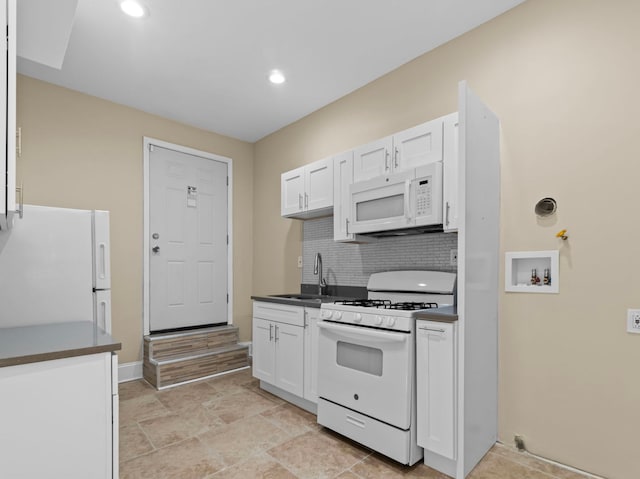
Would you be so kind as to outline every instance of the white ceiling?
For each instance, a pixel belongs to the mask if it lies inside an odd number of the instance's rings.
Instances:
[[[305,116],[430,50],[464,33],[519,4],[525,0],[150,0],[143,0],[151,15],[137,20],[122,15],[117,0],[79,0],[66,55],[60,71],[19,57],[18,71],[26,75],[201,128],[247,141],[253,142]],[[282,70],[288,78],[283,85],[268,84],[267,75],[274,68]]]

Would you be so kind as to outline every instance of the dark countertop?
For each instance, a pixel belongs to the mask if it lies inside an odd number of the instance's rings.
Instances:
[[[304,296],[309,296],[308,298],[300,299],[294,298],[294,296],[301,296],[300,293],[294,293],[285,295],[251,296],[251,299],[256,301],[269,302],[303,307],[320,308],[322,303],[331,302],[344,299],[352,299],[338,296],[333,296],[311,297],[317,295],[301,295]]]
[[[91,322],[85,321],[81,322],[70,322],[6,328],[0,328],[0,367],[4,367],[57,359],[108,352],[113,352],[121,349],[121,344]]]
[[[458,320],[457,310],[457,306],[444,306],[446,307],[435,308],[427,310],[416,314],[416,320],[424,320],[446,322],[453,322]]]
[[[253,300],[305,307],[320,308],[321,304],[342,300],[350,300],[367,297],[367,291],[365,287],[358,287],[334,285],[329,285],[323,290],[326,294],[321,296],[317,294],[318,288],[318,284],[301,284],[300,292],[298,293],[258,296],[250,296]],[[295,298],[295,296],[302,296],[305,298]]]

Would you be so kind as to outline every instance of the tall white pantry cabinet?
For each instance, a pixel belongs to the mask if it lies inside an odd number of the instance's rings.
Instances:
[[[424,447],[424,463],[457,479],[464,479],[497,440],[497,385],[498,363],[497,349],[498,321],[500,173],[499,123],[497,118],[464,83],[460,82],[458,95],[459,107],[457,128],[449,130],[454,133],[448,144],[458,135],[457,209],[451,219],[456,219],[458,235],[457,321],[451,323],[432,321],[417,321],[417,359],[418,445]],[[451,115],[450,126],[455,126],[456,119]]]
[[[0,134],[4,139],[4,152],[0,161],[0,231],[4,231],[10,228],[13,220],[13,216],[16,210],[16,138],[15,134],[16,128],[16,11],[17,7],[16,0],[0,0],[0,25],[4,25],[7,34],[4,38],[5,59],[0,62],[0,80],[3,92],[0,96]]]

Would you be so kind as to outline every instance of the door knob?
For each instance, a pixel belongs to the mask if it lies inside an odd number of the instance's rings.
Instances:
[[[160,247],[158,246],[154,246],[152,249],[153,253],[158,254],[160,249]]]

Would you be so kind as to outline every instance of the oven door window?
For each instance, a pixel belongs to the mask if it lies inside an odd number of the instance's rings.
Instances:
[[[383,373],[383,351],[380,349],[342,341],[338,341],[336,345],[336,361],[338,365],[365,373],[381,377]]]

